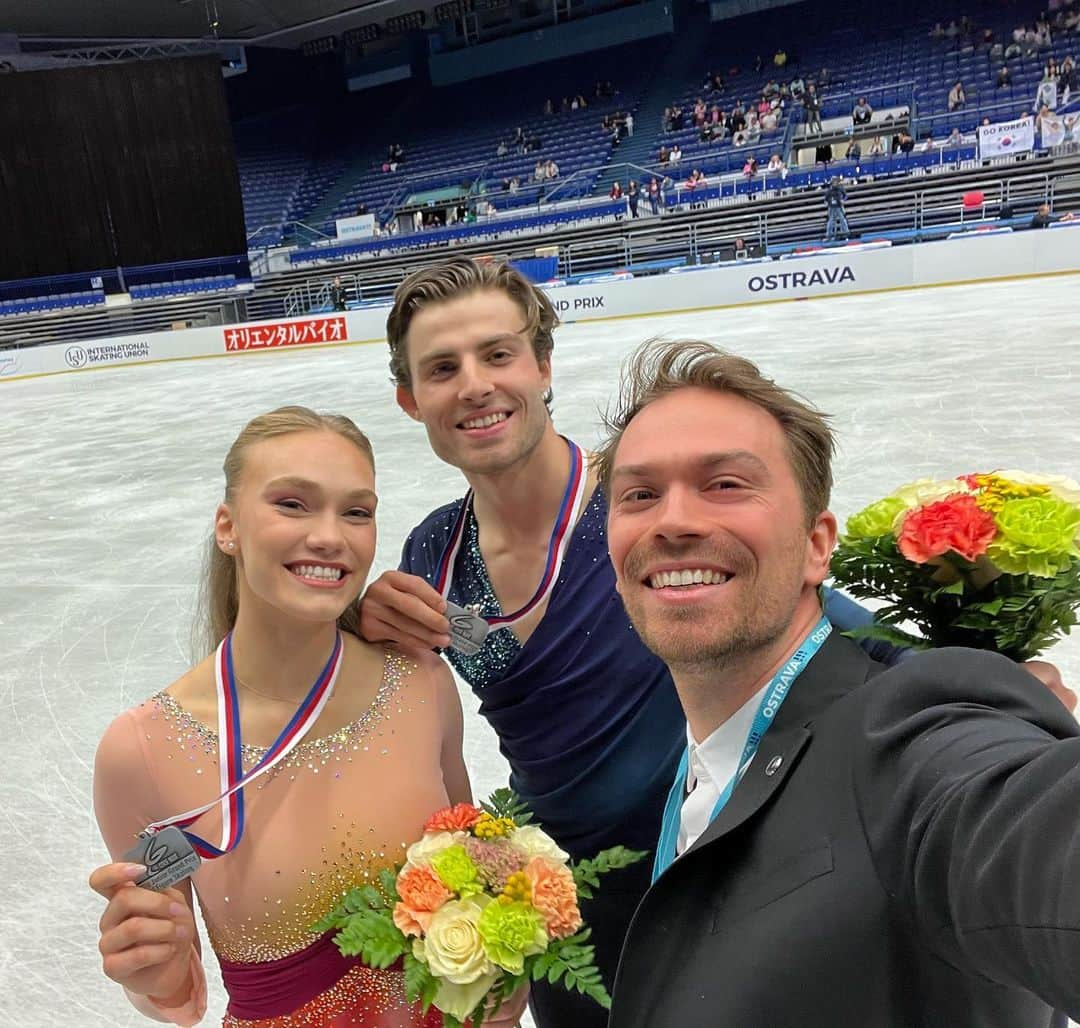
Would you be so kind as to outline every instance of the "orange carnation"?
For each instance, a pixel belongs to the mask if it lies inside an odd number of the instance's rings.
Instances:
[[[482,811],[468,803],[459,803],[453,806],[438,811],[431,816],[424,826],[424,832],[452,831],[465,831],[471,828],[479,818]]]
[[[524,869],[532,890],[532,904],[544,918],[549,939],[569,937],[580,928],[583,922],[577,902],[577,891],[570,868],[540,855],[531,859]]]
[[[432,870],[426,867],[411,866],[404,869],[398,877],[397,887],[401,902],[395,904],[392,916],[395,925],[406,935],[421,935],[427,931],[434,913],[454,895],[438,878]]]
[[[974,496],[967,494],[956,494],[912,511],[904,519],[898,539],[899,550],[908,560],[923,564],[952,550],[971,563],[986,552],[997,531],[993,516],[978,506]]]

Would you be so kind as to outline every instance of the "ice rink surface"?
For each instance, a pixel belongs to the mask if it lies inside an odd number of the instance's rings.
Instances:
[[[384,345],[126,367],[0,386],[0,754],[5,762],[0,781],[0,876],[10,890],[0,911],[0,1025],[85,1027],[145,1024],[99,969],[96,927],[103,904],[86,886],[87,875],[106,857],[91,812],[91,772],[96,741],[115,714],[163,688],[188,666],[190,621],[203,546],[221,490],[220,462],[240,426],[253,415],[290,402],[348,414],[371,436],[377,456],[380,543],[374,573],[395,565],[405,533],[436,505],[462,494],[462,478],[431,455],[421,428],[394,406]],[[650,336],[705,338],[750,357],[783,385],[797,389],[834,416],[840,439],[833,508],[842,518],[909,479],[1007,467],[1080,476],[1080,304],[1080,278],[1070,276],[567,326],[557,332],[554,359],[555,417],[560,430],[587,446],[598,438],[598,411],[613,393],[619,363],[633,345]],[[505,770],[494,740],[466,691],[466,757],[478,796],[505,781]],[[1079,635],[1049,653],[1074,689],[1080,682]],[[212,969],[209,1025],[220,1019],[224,995]]]

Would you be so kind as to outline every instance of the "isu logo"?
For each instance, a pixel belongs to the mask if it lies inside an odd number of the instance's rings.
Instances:
[[[172,854],[168,846],[159,842],[151,841],[148,846],[145,855],[145,860],[149,869],[152,874],[159,870],[158,865],[164,862],[168,862]]]
[[[72,369],[78,369],[86,366],[88,359],[87,351],[82,346],[70,346],[65,353],[65,361]]]

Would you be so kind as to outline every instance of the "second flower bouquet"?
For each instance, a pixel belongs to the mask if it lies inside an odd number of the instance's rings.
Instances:
[[[442,1011],[444,1028],[458,1028],[470,1021],[476,1025],[523,985],[542,978],[587,995],[607,1010],[611,1002],[594,962],[594,950],[580,914],[578,897],[591,898],[602,873],[633,865],[648,854],[620,847],[604,850],[592,859],[573,862],[543,830],[531,824],[532,814],[510,789],[501,789],[479,808],[464,803],[435,812],[425,825],[423,837],[406,851],[406,862],[396,873],[388,869],[381,873],[378,884],[351,889],[336,909],[311,928],[318,933],[336,930],[335,942],[345,956],[358,956],[366,966],[385,968],[402,960],[407,1000]]]

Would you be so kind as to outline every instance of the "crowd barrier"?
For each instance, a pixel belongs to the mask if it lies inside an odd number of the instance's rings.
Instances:
[[[1080,222],[1063,223],[1049,230],[1002,234],[971,232],[948,240],[898,247],[861,244],[801,254],[798,259],[745,262],[702,267],[696,274],[664,274],[641,278],[618,274],[579,284],[545,286],[563,323],[680,312],[821,297],[1063,273],[1080,273]],[[160,361],[229,356],[375,342],[384,339],[386,304],[340,313],[228,326],[220,326],[15,349],[0,350],[0,384],[38,376]]]

